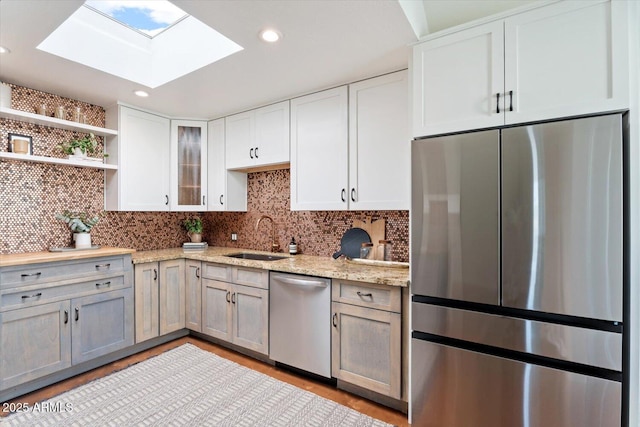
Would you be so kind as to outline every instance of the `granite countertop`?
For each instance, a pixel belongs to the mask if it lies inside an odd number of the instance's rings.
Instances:
[[[224,247],[210,247],[203,251],[185,251],[181,248],[177,248],[136,252],[131,256],[134,264],[184,258],[222,264],[262,269],[274,271],[372,283],[384,285],[403,287],[409,286],[409,268],[400,266],[363,265],[349,260],[315,256],[301,254],[292,256],[284,253],[275,254],[267,252]],[[241,252],[284,256],[285,259],[273,261],[260,261],[227,257],[226,255]]]
[[[121,255],[134,253],[136,249],[106,247],[101,248],[63,252],[33,252],[14,254],[4,254],[0,255],[0,267],[14,266],[56,261],[65,261],[88,258]]]

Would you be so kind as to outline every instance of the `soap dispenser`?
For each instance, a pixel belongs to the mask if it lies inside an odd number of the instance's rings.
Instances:
[[[290,255],[294,255],[297,254],[297,244],[294,237],[292,237],[291,241],[289,244],[289,253]]]

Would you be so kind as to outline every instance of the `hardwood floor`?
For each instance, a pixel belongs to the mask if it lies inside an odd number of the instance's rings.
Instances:
[[[400,427],[409,427],[406,415],[352,394],[337,389],[329,385],[296,375],[292,373],[206,341],[193,337],[184,337],[112,363],[88,372],[60,382],[12,400],[12,402],[33,404],[55,396],[71,389],[125,368],[131,365],[186,343],[190,343],[200,348],[277,379],[304,389],[375,418]],[[0,412],[0,417],[8,415]]]

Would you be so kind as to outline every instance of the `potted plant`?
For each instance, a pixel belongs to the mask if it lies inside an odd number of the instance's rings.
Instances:
[[[86,157],[88,153],[94,153],[97,146],[97,139],[93,133],[89,133],[80,138],[67,141],[63,143],[58,146],[65,154],[78,156],[82,157]]]
[[[191,242],[200,243],[202,240],[203,225],[201,219],[197,217],[190,219],[189,218],[184,220],[183,223],[184,228],[187,230],[187,234],[190,238]]]
[[[86,212],[74,212],[66,210],[64,212],[55,216],[56,219],[63,221],[66,223],[74,234],[75,248],[91,248],[91,240],[90,231],[99,221],[99,216],[90,217]]]

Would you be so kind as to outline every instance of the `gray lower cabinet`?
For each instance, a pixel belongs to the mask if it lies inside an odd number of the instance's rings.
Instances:
[[[185,293],[186,303],[185,324],[186,328],[197,332],[201,332],[201,299],[202,295],[201,286],[201,261],[187,260],[185,262]]]
[[[0,346],[2,353],[0,360],[0,391],[55,372],[70,367],[72,359],[71,352],[70,300],[66,300],[27,308],[0,313]]]
[[[135,341],[137,343],[175,331],[185,328],[185,259],[180,259],[156,262],[142,263],[135,265]]]
[[[332,375],[339,380],[397,399],[402,399],[402,340],[401,289],[365,283],[342,281],[334,279],[332,291]]]
[[[133,293],[130,255],[54,262],[0,268],[0,299],[0,392],[133,345]]]
[[[223,266],[217,269],[215,265],[205,266],[203,262],[203,270],[205,274],[202,279],[202,333],[263,354],[268,355],[268,303],[268,271],[238,267],[227,267],[226,274]],[[211,277],[224,278],[230,281],[224,281],[206,277],[211,271]],[[238,284],[237,280],[243,283],[250,283],[252,286]]]

